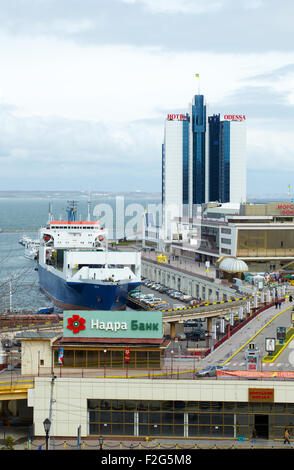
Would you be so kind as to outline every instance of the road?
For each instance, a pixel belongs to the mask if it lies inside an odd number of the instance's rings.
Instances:
[[[286,302],[282,306],[281,311],[273,307],[269,308],[250,321],[249,324],[240,330],[222,345],[214,351],[202,361],[203,367],[208,364],[217,363],[223,363],[228,366],[230,370],[246,370],[246,361],[245,352],[249,343],[253,343],[260,351],[260,359],[264,357],[266,353],[265,348],[265,338],[270,337],[276,338],[276,328],[280,326],[290,327],[291,323],[291,315],[292,305]],[[289,361],[289,356],[294,350],[294,344],[293,340],[281,355],[280,355],[274,363],[262,363],[261,367],[263,371],[270,370],[294,370],[294,352]]]

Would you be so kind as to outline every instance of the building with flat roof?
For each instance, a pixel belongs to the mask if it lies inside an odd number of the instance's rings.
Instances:
[[[235,257],[246,262],[249,272],[269,272],[282,270],[294,262],[294,204],[286,202],[276,202],[267,204],[229,204],[210,203],[202,205],[199,218],[185,218],[177,219],[174,226],[176,230],[172,235],[172,241],[165,244],[165,250],[176,255],[181,255],[192,258],[196,261],[204,262],[208,261],[215,265],[218,259],[225,256]]]

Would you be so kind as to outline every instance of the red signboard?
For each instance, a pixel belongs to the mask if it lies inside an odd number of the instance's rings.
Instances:
[[[284,215],[293,215],[294,213],[294,204],[278,204],[277,207],[277,209],[281,210],[283,216]]]
[[[237,121],[241,121],[246,120],[246,116],[244,115],[224,115],[224,120]]]
[[[267,389],[249,388],[248,393],[248,401],[251,402],[274,402],[274,389]]]

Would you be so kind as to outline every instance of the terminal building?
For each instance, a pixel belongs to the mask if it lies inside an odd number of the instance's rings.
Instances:
[[[216,265],[217,261],[223,257],[233,257],[244,261],[248,266],[248,271],[253,273],[266,272],[275,272],[288,268],[293,270],[294,254],[294,204],[287,202],[276,202],[267,204],[256,204],[208,203],[201,206],[198,217],[191,218],[185,217],[175,219],[174,230],[171,241],[165,241],[165,251],[177,255],[181,255],[200,262],[208,262],[212,265]]]

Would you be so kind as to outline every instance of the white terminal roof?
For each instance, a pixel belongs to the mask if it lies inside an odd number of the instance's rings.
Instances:
[[[219,267],[220,270],[232,273],[239,272],[247,272],[248,268],[247,264],[243,261],[236,258],[228,257],[226,257],[220,262]]]

